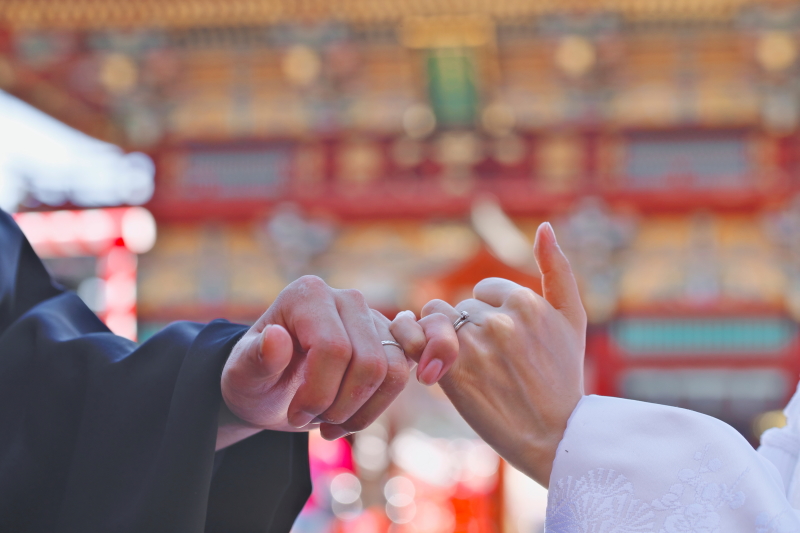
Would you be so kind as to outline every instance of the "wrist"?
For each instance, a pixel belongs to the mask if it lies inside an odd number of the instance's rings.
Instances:
[[[265,429],[241,419],[230,410],[226,402],[222,400],[218,416],[216,450],[218,451],[253,435]]]
[[[520,444],[520,451],[513,455],[515,460],[508,460],[512,465],[526,475],[547,489],[549,486],[550,477],[557,452],[559,443],[563,437],[563,434],[540,439],[537,441],[527,440],[525,444]]]
[[[582,393],[572,401],[565,405],[568,409],[545,425],[547,429],[543,431],[538,431],[527,439],[527,446],[524,442],[519,444],[519,457],[520,465],[513,465],[547,489],[554,463],[557,458],[559,446],[563,439],[572,417],[583,397]]]

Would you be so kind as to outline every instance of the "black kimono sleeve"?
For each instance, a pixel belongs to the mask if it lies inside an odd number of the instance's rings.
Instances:
[[[230,350],[247,328],[223,321],[173,324],[140,346],[112,334],[75,294],[57,288],[13,220],[0,210],[0,532],[83,532],[225,532],[288,531],[310,492],[306,433],[263,432],[216,454],[218,468],[214,471],[217,418],[221,403],[220,374]]]

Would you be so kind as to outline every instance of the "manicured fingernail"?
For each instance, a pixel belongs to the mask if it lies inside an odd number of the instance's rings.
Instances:
[[[325,432],[325,435],[323,435],[323,438],[329,441],[332,441],[341,438],[345,437],[352,434],[352,432],[350,432],[341,427],[335,427],[330,430]]]
[[[432,359],[420,373],[418,379],[423,384],[430,386],[436,383],[443,367],[442,361],[438,359]]]
[[[302,428],[306,426],[313,421],[316,417],[315,415],[308,413],[304,411],[299,411],[290,416],[288,421],[293,427],[298,428]]]

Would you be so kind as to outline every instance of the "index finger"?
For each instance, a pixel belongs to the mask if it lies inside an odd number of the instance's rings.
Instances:
[[[295,301],[287,302],[282,308],[282,319],[296,339],[295,349],[305,355],[304,382],[300,384],[289,406],[287,416],[289,423],[295,427],[304,427],[332,404],[337,395],[340,383],[346,371],[352,356],[352,348],[350,340],[339,314],[331,289],[319,278],[302,278],[296,282],[303,285],[293,294],[300,294]]]
[[[427,343],[420,358],[417,373],[418,382],[428,385],[432,385],[440,380],[449,370],[457,359],[459,351],[459,345],[457,333],[449,317],[441,313],[433,313],[421,319],[419,323],[425,334]]]

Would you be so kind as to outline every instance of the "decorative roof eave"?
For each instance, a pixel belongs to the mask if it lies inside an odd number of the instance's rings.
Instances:
[[[0,0],[0,25],[15,28],[57,28],[90,29],[145,27],[160,27],[179,28],[209,26],[267,25],[284,22],[312,22],[318,20],[336,20],[353,23],[396,23],[410,17],[461,15],[481,15],[501,20],[568,12],[582,13],[615,12],[634,20],[717,20],[730,18],[742,7],[764,3],[764,0],[394,0],[390,1],[362,0]]]

